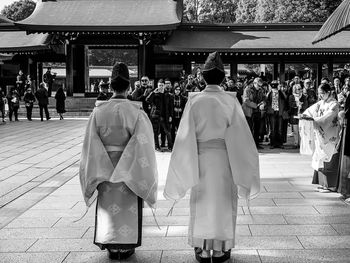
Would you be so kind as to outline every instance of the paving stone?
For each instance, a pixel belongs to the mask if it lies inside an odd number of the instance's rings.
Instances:
[[[250,201],[250,206],[254,207],[255,206],[276,206],[276,205],[272,199],[262,198],[264,199],[262,199],[257,198]],[[242,199],[239,199],[238,201],[238,205],[241,206],[246,206],[246,200]]]
[[[301,249],[303,248],[296,236],[263,236],[265,237],[253,236],[250,237],[246,236],[237,236],[236,239],[236,248],[239,249]]]
[[[299,205],[303,206],[308,205],[327,205],[332,206],[336,204],[344,204],[338,199],[274,199],[274,203],[275,202],[277,206],[281,206],[290,205],[295,206]]]
[[[273,215],[261,215],[253,214],[251,215],[238,215],[237,218],[237,224],[265,224],[269,225],[272,224],[287,224],[286,220],[284,219],[283,215],[277,215],[279,214]]]
[[[97,247],[97,246],[93,244],[92,240],[84,239],[39,239],[33,246],[32,245],[28,251],[29,252],[55,252],[84,251],[92,251],[92,252],[101,250]]]
[[[326,263],[336,262],[343,263],[348,263],[350,256],[350,250],[346,249],[308,249],[304,250],[259,250],[258,252],[262,262],[265,263],[321,263],[319,262]]]
[[[298,236],[298,238],[302,244],[304,248],[309,249],[328,249],[333,248],[335,249],[350,248],[350,235],[346,235],[348,236]]]
[[[142,238],[145,237],[165,237],[168,227],[166,226],[161,226],[161,228],[159,231],[158,227],[146,226],[145,225],[142,229]],[[89,227],[88,231],[84,234],[82,238],[87,239],[91,239],[91,241],[94,237],[94,227]]]
[[[136,250],[135,254],[128,259],[123,261],[109,260],[107,252],[103,251],[104,252],[71,252],[68,256],[63,262],[64,263],[74,263],[78,262],[91,263],[96,263],[119,262],[130,262],[141,263],[145,262],[145,263],[149,262],[151,263],[156,262],[160,262],[161,255],[161,251],[142,251]]]
[[[45,217],[43,218],[17,218],[7,225],[6,228],[42,228],[40,227],[46,228],[51,227],[60,219],[58,218],[49,218]]]
[[[187,243],[188,240],[187,237],[146,237],[142,239],[142,246],[138,248],[141,250],[178,250],[191,249],[191,248]]]
[[[183,250],[167,251],[163,251],[161,263],[198,263],[198,262],[195,258],[194,252],[192,248],[191,250]],[[236,249],[231,252],[231,261],[226,262],[242,263],[244,262],[255,263],[260,263],[259,255],[258,254],[256,250],[236,250]]]
[[[250,225],[249,227],[253,236],[287,236],[294,235],[292,236],[299,235],[315,236],[330,235],[339,235],[330,225]]]
[[[188,236],[188,226],[169,226],[167,233],[167,237],[183,236],[186,237]],[[249,229],[248,225],[237,225],[236,228],[236,235],[251,236],[251,233]]]
[[[350,206],[346,204],[334,204],[330,206],[324,206],[316,205],[314,206],[317,211],[322,214],[350,214]]]
[[[13,238],[9,239],[0,239],[0,252],[24,252],[30,247],[38,240],[36,239],[16,239]]]
[[[55,253],[1,253],[0,259],[0,263],[31,263],[61,263],[68,253],[66,252],[59,252]]]
[[[250,212],[253,214],[284,214],[288,215],[293,214],[301,214],[305,215],[310,214],[319,214],[319,212],[312,206],[282,206],[270,207],[266,206],[268,207],[250,207]],[[247,207],[243,207],[245,213],[248,214],[249,212]]]
[[[284,199],[295,198],[293,199],[297,198],[301,199],[305,198],[300,194],[302,193],[296,192],[263,192],[265,193],[260,193],[258,197],[258,201],[260,199],[268,198],[267,199],[279,198],[281,199],[286,198]]]
[[[14,237],[24,239],[38,239],[61,238],[81,238],[87,230],[87,228],[4,228],[0,230],[0,239],[10,239]]]
[[[334,192],[326,193],[314,192],[316,191],[312,192],[300,192],[300,194],[306,198],[311,198],[324,199],[339,199],[339,197],[342,196],[338,193],[332,193]]]
[[[341,235],[350,235],[350,221],[348,221],[347,224],[332,224],[332,226],[337,232],[338,233]]]
[[[289,224],[298,224],[302,225],[317,224],[334,224],[349,223],[349,215],[341,215],[331,214],[333,215],[328,214],[324,214],[322,215],[284,215],[284,217],[288,223]]]

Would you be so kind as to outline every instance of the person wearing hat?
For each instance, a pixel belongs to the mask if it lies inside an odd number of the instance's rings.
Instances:
[[[154,146],[152,126],[147,115],[138,104],[134,103],[126,98],[130,83],[128,67],[123,63],[116,63],[113,68],[111,80],[111,87],[114,95],[107,101],[101,101],[93,110],[88,122],[84,139],[79,172],[82,191],[87,207],[91,206],[94,200],[94,194],[97,189],[94,243],[102,249],[108,249],[110,259],[124,259],[130,257],[134,252],[136,247],[141,246],[143,200],[153,209],[156,202],[157,194],[157,169]]]
[[[224,262],[230,258],[231,250],[235,245],[235,231],[237,215],[237,202],[238,196],[243,198],[250,199],[258,195],[260,188],[259,163],[258,154],[253,138],[239,102],[233,93],[223,91],[219,86],[225,77],[224,67],[218,52],[209,54],[203,69],[203,77],[207,84],[202,92],[190,93],[179,127],[170,161],[164,193],[166,199],[173,200],[174,204],[185,196],[187,191],[191,188],[190,207],[190,221],[188,235],[188,242],[195,250],[195,257],[200,262]]]
[[[304,84],[304,91],[303,89],[305,96],[306,94],[307,101],[307,105],[308,107],[311,106],[317,102],[317,95],[315,89],[313,88],[311,79],[305,79]]]
[[[26,92],[25,92],[23,100],[24,100],[27,113],[27,120],[32,121],[32,113],[33,105],[35,101],[35,97],[33,93],[31,88],[29,87],[27,87]]]
[[[99,84],[99,87],[100,91],[99,95],[98,95],[96,100],[99,101],[104,101],[109,99],[108,93],[109,83],[107,83],[103,82]]]

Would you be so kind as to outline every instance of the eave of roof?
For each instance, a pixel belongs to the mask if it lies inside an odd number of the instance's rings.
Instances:
[[[210,52],[214,51],[227,52],[269,52],[273,53],[280,52],[333,52],[350,51],[350,31],[345,31],[333,37],[315,45],[312,44],[312,40],[317,31],[303,30],[295,29],[294,31],[288,30],[281,31],[275,30],[236,31],[228,30],[184,30],[178,29],[171,35],[162,47],[163,51],[170,52]]]
[[[54,1],[38,1],[35,10],[29,17],[24,20],[15,23],[23,29],[32,32],[46,32],[63,31],[67,32],[94,31],[104,32],[109,31],[161,31],[174,29],[181,23],[182,15],[182,0],[100,0],[96,1],[90,0],[58,0]]]
[[[50,49],[48,45],[50,41],[51,37],[47,34],[43,34],[27,35],[25,31],[15,31],[11,32],[5,31],[7,32],[0,32],[0,52],[7,53],[16,53],[36,51],[48,50]]]

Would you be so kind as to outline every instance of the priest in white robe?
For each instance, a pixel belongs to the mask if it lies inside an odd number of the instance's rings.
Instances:
[[[188,236],[188,242],[195,250],[196,259],[200,262],[224,262],[230,258],[231,250],[235,245],[235,233],[237,213],[237,198],[241,197],[248,200],[257,196],[260,190],[259,159],[255,144],[241,107],[234,94],[230,94],[222,90],[219,85],[225,77],[224,68],[218,52],[209,55],[203,70],[203,77],[208,85],[202,92],[190,94],[181,121],[171,157],[164,194],[167,199],[176,201],[184,197],[187,191],[191,188],[190,207],[190,220]]]
[[[127,66],[122,63],[117,63],[113,69],[111,84],[113,95],[110,100],[99,102],[91,114],[86,130],[80,165],[80,181],[84,198],[87,206],[91,205],[94,199],[94,192],[98,190],[96,209],[94,243],[102,249],[107,249],[111,259],[123,259],[133,255],[135,247],[141,246],[143,200],[151,207],[155,206],[157,193],[157,170],[152,126],[145,112],[136,104],[127,100],[126,95],[129,84],[129,74]]]

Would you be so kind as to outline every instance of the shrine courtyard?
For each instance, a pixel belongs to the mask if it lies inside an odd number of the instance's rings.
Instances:
[[[93,244],[95,207],[92,207],[84,218],[78,222],[73,222],[86,212],[80,189],[78,174],[80,156],[87,119],[69,119],[62,121],[55,119],[43,122],[36,120],[29,122],[23,119],[19,122],[0,125],[0,262],[10,263],[17,262],[49,263],[64,262],[110,262],[106,251],[101,251]],[[243,200],[239,201],[236,238],[236,247],[232,253],[233,262],[350,262],[350,206],[341,201],[337,193],[317,193],[311,182],[313,172],[310,166],[311,156],[301,156],[296,150],[285,149],[281,150],[271,150],[267,147],[260,152],[260,165],[262,181],[261,194],[251,202],[250,214]],[[187,226],[189,219],[189,202],[188,198],[179,202],[175,207],[172,216],[166,216],[172,204],[162,196],[170,153],[157,153],[159,176],[159,190],[156,216],[160,229],[156,225],[149,207],[144,209],[142,245],[127,262],[159,263],[178,262],[195,262],[193,250],[187,243]]]

